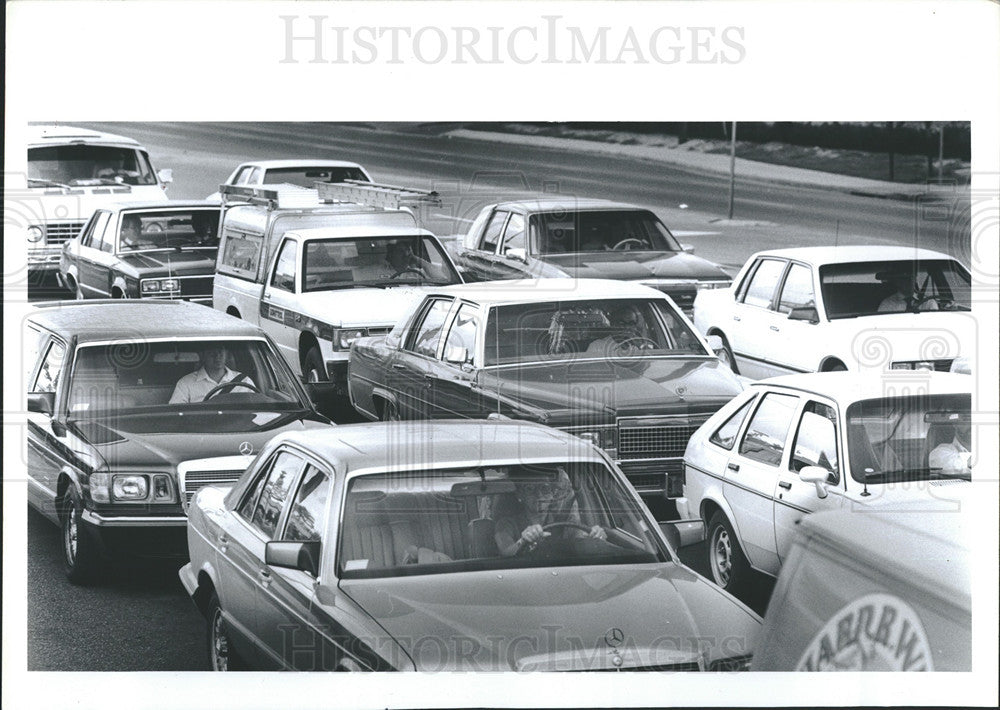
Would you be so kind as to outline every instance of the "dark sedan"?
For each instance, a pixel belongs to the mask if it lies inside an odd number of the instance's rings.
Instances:
[[[51,303],[36,307],[25,323],[29,504],[61,527],[66,570],[71,582],[92,581],[106,559],[116,552],[184,555],[185,509],[195,490],[209,483],[233,483],[254,455],[276,432],[326,426],[330,422],[315,412],[306,393],[263,333],[255,327],[215,311],[184,302],[108,301]],[[218,379],[213,375],[212,357],[219,368]]]
[[[611,454],[640,493],[681,496],[682,456],[689,437],[709,416],[743,389],[739,381],[717,358],[669,298],[643,285],[601,280],[544,280],[445,287],[430,292],[414,312],[387,336],[359,339],[352,348],[348,376],[351,400],[357,410],[373,420],[501,417],[531,420],[569,431],[589,440]]]
[[[560,277],[611,279],[639,282],[667,293],[685,312],[690,313],[697,290],[729,287],[731,279],[721,266],[693,254],[693,248],[680,243],[654,213],[638,206],[598,199],[552,198],[506,202],[485,207],[473,223],[455,258],[467,281]]]
[[[59,277],[65,287],[76,294],[77,299],[96,298],[150,298],[191,300],[211,306],[213,282],[218,245],[220,207],[206,202],[124,203],[116,207],[96,210],[80,233],[65,244],[60,258]]]

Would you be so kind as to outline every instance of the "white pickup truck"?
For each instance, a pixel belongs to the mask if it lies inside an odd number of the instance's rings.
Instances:
[[[434,234],[419,227],[407,202],[434,199],[432,194],[385,186],[362,187],[327,183],[315,190],[291,186],[270,189],[221,186],[224,201],[244,199],[246,203],[225,207],[213,295],[214,308],[257,324],[271,336],[294,371],[310,382],[330,382],[336,395],[346,395],[347,362],[351,343],[359,337],[388,333],[414,300],[423,296],[423,286],[461,283],[461,276]],[[325,200],[366,200],[366,204]]]

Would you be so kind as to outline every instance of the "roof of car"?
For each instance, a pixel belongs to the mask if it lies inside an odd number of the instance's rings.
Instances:
[[[168,201],[161,200],[157,201],[129,202],[122,202],[116,203],[106,206],[102,205],[102,209],[125,211],[152,211],[159,210],[170,211],[183,209],[200,208],[211,208],[219,212],[220,206],[218,203],[204,200],[170,200]]]
[[[497,204],[499,208],[517,209],[527,212],[601,210],[645,210],[647,209],[633,204],[619,202],[596,198],[580,198],[569,196],[561,196],[557,197],[513,200]]]
[[[962,500],[975,493],[972,483],[947,482],[941,488],[940,498],[955,502],[954,510],[929,510],[924,507],[927,501],[919,497],[897,510],[876,510],[868,511],[848,510],[826,511],[804,516],[800,522],[801,535],[813,538],[841,551],[852,560],[876,570],[913,582],[923,579],[922,587],[955,601],[969,598],[970,518],[960,509]]]
[[[749,387],[781,387],[804,391],[824,396],[845,404],[857,401],[890,396],[894,391],[900,393],[955,394],[970,393],[973,385],[971,375],[943,372],[896,370],[878,374],[870,373],[830,372],[806,373],[781,376],[751,383]],[[892,387],[895,381],[900,387]]]
[[[416,227],[398,226],[364,225],[344,225],[343,226],[313,227],[302,229],[293,229],[285,234],[290,235],[299,235],[302,239],[307,240],[338,238],[353,238],[358,237],[362,238],[408,236],[420,235],[425,236],[434,236],[430,231]]]
[[[570,434],[534,423],[511,420],[430,420],[424,421],[353,424],[321,429],[290,432],[282,435],[283,439],[301,446],[346,471],[371,468],[410,469],[432,464],[436,466],[483,465],[491,462],[539,460],[543,459],[567,461],[570,457],[600,460],[600,456],[591,444]]]
[[[40,303],[35,305],[29,318],[33,322],[65,337],[77,336],[80,342],[103,340],[129,340],[166,337],[185,338],[212,336],[223,337],[239,336],[248,337],[259,337],[263,334],[256,326],[205,306],[182,301],[133,300],[100,300],[96,301],[69,301]]]
[[[276,159],[272,160],[254,160],[241,163],[239,167],[248,166],[248,165],[257,166],[267,169],[296,168],[301,167],[305,168],[322,167],[352,167],[361,168],[362,166],[356,162],[337,160],[315,159]]]
[[[846,245],[840,246],[797,247],[767,250],[755,253],[749,260],[762,256],[773,256],[791,259],[797,259],[815,265],[862,262],[906,260],[952,259],[948,254],[927,249],[902,246],[878,245]]]
[[[33,125],[26,128],[29,146],[36,147],[49,144],[54,145],[60,145],[70,143],[104,144],[111,145],[123,145],[131,147],[141,147],[139,143],[133,139],[115,134],[106,133],[78,127],[61,125]]]
[[[506,303],[560,301],[618,298],[665,298],[661,292],[639,283],[615,280],[599,279],[546,278],[534,280],[518,280],[483,282],[457,285],[434,289],[432,293],[456,296],[481,303]]]

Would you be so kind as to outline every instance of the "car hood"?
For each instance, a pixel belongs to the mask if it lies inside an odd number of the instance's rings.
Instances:
[[[539,260],[561,269],[569,276],[581,278],[598,278],[620,280],[673,279],[696,280],[718,280],[731,278],[720,266],[700,257],[683,252],[656,252],[609,251],[580,254],[540,255]]]
[[[307,315],[318,319],[335,327],[349,328],[370,326],[389,327],[395,326],[399,319],[411,310],[414,303],[423,297],[427,289],[416,286],[399,286],[388,288],[360,288],[329,291],[308,292],[297,295],[297,307]]]
[[[659,668],[704,662],[751,653],[761,620],[745,606],[681,565],[669,563],[637,566],[552,567],[345,581],[340,586],[402,647],[421,671],[601,670]]]
[[[182,251],[177,250],[119,254],[119,259],[122,264],[129,265],[138,272],[154,272],[165,277],[174,276],[197,275],[209,275],[214,274],[217,250],[204,248],[190,248]]]
[[[77,420],[72,424],[81,437],[91,443],[109,464],[116,466],[174,466],[185,460],[244,454],[240,449],[241,442],[249,442],[255,452],[260,450],[269,439],[279,432],[301,430],[325,425],[317,419],[306,419],[306,412],[232,411],[194,412],[187,410],[180,414],[135,415]]]
[[[584,410],[600,415],[632,416],[662,413],[713,412],[744,389],[730,369],[714,358],[667,358],[647,357],[618,360],[601,359],[544,363],[498,368],[485,371],[480,375],[480,386],[485,390],[499,390],[502,397],[534,407],[548,413],[552,419],[562,418],[558,412],[565,412],[567,417],[579,417]]]

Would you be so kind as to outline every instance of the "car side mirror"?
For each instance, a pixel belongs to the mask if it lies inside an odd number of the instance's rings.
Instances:
[[[526,249],[522,248],[508,248],[505,252],[505,256],[508,260],[519,261],[526,264],[528,261]]]
[[[320,541],[272,541],[265,544],[265,563],[271,566],[299,570],[309,573],[314,577],[318,577],[318,571],[321,545]]]
[[[788,315],[788,319],[791,320],[807,321],[812,324],[815,324],[819,322],[818,312],[815,306],[799,306],[791,309]]]
[[[162,169],[157,172],[157,177],[160,183],[165,185],[173,182],[172,169]]]
[[[723,339],[718,335],[707,335],[706,341],[711,351],[717,355],[719,355],[725,348]]]
[[[831,471],[819,466],[805,466],[799,471],[799,479],[806,483],[814,483],[817,495],[820,499],[826,498],[828,494],[827,487],[827,481]]]
[[[445,347],[444,359],[447,363],[459,365],[466,363],[468,359],[468,349],[461,346],[453,346]]]
[[[692,244],[681,243],[680,245],[683,252],[689,254],[694,254],[695,248]]]
[[[28,411],[52,416],[54,411],[54,400],[55,394],[52,392],[36,392],[27,394],[27,401]]]

